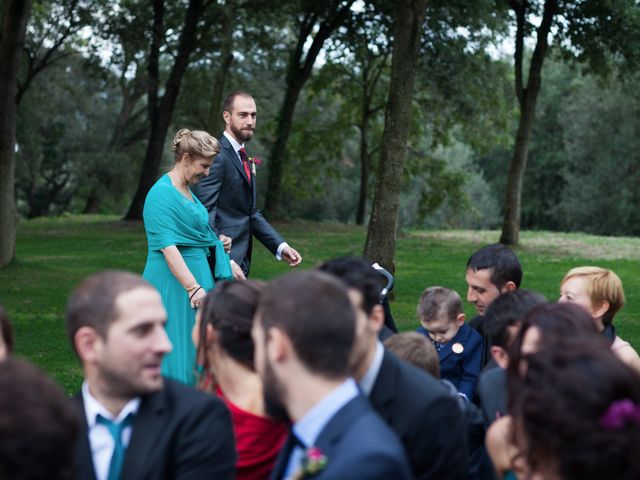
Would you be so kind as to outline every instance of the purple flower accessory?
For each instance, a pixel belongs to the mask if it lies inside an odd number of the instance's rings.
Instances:
[[[318,473],[326,467],[328,461],[326,456],[323,454],[322,450],[317,447],[310,447],[305,452],[302,460],[300,469],[295,474],[293,478],[296,480],[301,480],[310,476],[312,476]]]
[[[621,428],[629,422],[633,422],[640,425],[640,406],[629,399],[623,399],[612,402],[603,415],[599,418],[600,425],[606,430],[616,430]]]

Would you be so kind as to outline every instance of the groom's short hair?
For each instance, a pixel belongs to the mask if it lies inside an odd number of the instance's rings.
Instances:
[[[117,298],[123,293],[139,288],[155,289],[151,284],[138,275],[128,272],[111,270],[98,273],[88,277],[73,291],[68,302],[66,312],[66,328],[70,340],[75,350],[75,343],[74,339],[77,332],[81,327],[86,326],[93,328],[101,338],[106,339],[110,326],[118,318],[119,312],[116,303]]]
[[[338,278],[323,272],[315,271],[303,271],[288,274],[271,281],[262,293],[255,318],[261,325],[265,333],[265,343],[270,328],[279,329],[288,336],[297,357],[308,371],[332,379],[342,378],[349,374],[349,360],[355,337],[355,312],[346,287]]]
[[[236,97],[243,97],[254,98],[248,93],[240,90],[236,90],[227,94],[223,102],[223,110],[227,112],[231,113],[233,109],[234,103]]]

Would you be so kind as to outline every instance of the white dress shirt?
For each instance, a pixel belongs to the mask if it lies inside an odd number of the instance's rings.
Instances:
[[[369,397],[373,388],[380,369],[384,354],[384,346],[378,339],[376,346],[376,351],[369,367],[360,381],[359,385],[365,396]]]
[[[140,397],[134,398],[128,402],[120,412],[116,418],[89,392],[88,384],[85,380],[82,385],[82,394],[88,429],[88,434],[96,480],[106,480],[107,478],[111,459],[115,445],[113,437],[106,426],[97,422],[97,416],[98,414],[116,423],[120,423],[130,414],[136,415],[141,401]],[[124,427],[122,435],[123,446],[127,448],[131,439],[132,431],[132,425]]]

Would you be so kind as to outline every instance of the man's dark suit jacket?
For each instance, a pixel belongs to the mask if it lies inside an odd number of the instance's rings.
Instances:
[[[122,475],[122,480],[217,479],[235,479],[235,464],[236,460],[235,443],[230,415],[222,401],[212,396],[165,378],[164,388],[156,393],[143,396],[139,409],[133,420],[131,440],[125,454]],[[83,426],[78,444],[76,462],[77,478],[83,480],[95,480],[95,475],[82,397],[80,392],[75,398],[81,409]]]
[[[401,480],[413,478],[403,448],[394,434],[375,413],[365,398],[359,395],[339,410],[323,429],[313,447],[317,447],[327,459],[326,466],[318,473],[310,477],[316,480],[342,480],[347,479],[370,480]],[[280,480],[286,472],[289,457],[295,445],[291,434],[280,453],[271,477],[272,480]]]
[[[232,238],[232,245],[230,256],[242,269],[247,276],[250,268],[252,246],[252,236],[256,237],[271,253],[275,255],[278,247],[284,240],[263,216],[260,210],[256,208],[256,182],[253,174],[248,183],[246,174],[237,154],[226,136],[221,135],[220,143],[223,148],[213,162],[209,176],[202,178],[194,191],[209,213],[209,223],[217,235],[223,234]]]
[[[399,437],[405,448],[415,477],[421,479],[453,480],[467,479],[468,460],[465,419],[456,402],[435,378],[396,357],[393,353],[385,349],[382,364],[369,398],[375,409]]]

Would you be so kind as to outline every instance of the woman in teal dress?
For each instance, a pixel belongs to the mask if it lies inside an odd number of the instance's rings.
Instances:
[[[231,264],[225,248],[230,248],[231,239],[224,237],[218,239],[209,225],[207,210],[190,190],[190,185],[197,184],[202,177],[208,174],[214,156],[221,150],[218,141],[206,132],[183,129],[176,134],[172,149],[176,154],[174,167],[154,184],[146,197],[143,214],[148,243],[148,255],[143,277],[155,286],[160,293],[168,316],[166,329],[174,350],[163,359],[162,369],[163,375],[194,386],[195,349],[191,340],[191,332],[195,319],[195,312],[208,291],[214,287],[214,279],[206,257],[211,253],[215,255],[215,279],[229,279],[233,276]]]

